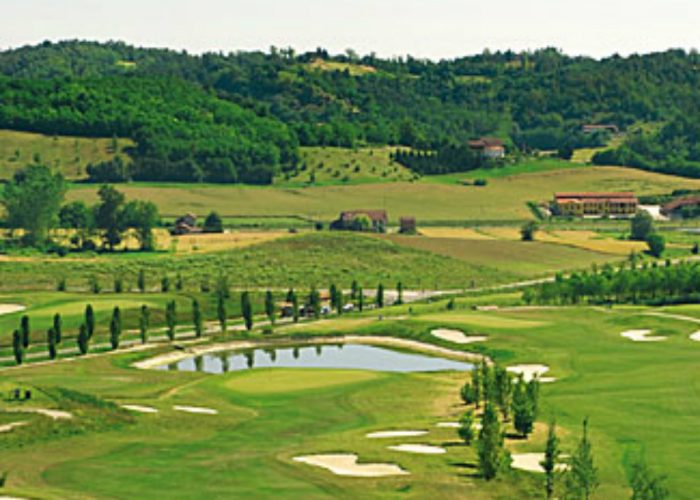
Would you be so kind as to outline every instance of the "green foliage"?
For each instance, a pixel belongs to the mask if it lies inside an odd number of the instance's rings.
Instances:
[[[0,200],[5,209],[7,226],[12,229],[23,229],[27,232],[23,235],[23,241],[28,245],[32,246],[43,245],[48,241],[48,231],[57,224],[60,207],[64,197],[66,188],[64,179],[60,173],[55,173],[47,166],[35,164],[17,172],[14,176],[4,187],[3,194]]]
[[[110,323],[110,342],[112,349],[116,350],[119,347],[122,330],[122,325],[121,312],[119,307],[115,307],[113,311],[112,317]]]
[[[571,467],[566,476],[566,484],[567,498],[575,498],[588,500],[592,495],[599,485],[597,468],[594,466],[591,443],[588,434],[588,418],[583,420],[583,430],[581,439],[571,459]]]
[[[646,241],[648,238],[654,231],[653,218],[647,211],[642,210],[637,212],[631,220],[630,225],[631,239],[637,241]]]
[[[94,310],[91,304],[87,304],[84,315],[85,319],[84,323],[86,331],[88,338],[92,338],[95,332],[95,319]]]
[[[225,334],[227,330],[227,322],[226,299],[223,293],[219,293],[217,296],[217,318],[219,322],[221,334]]]
[[[12,338],[13,352],[14,357],[17,365],[21,365],[23,363],[24,355],[24,349],[21,334],[19,330],[14,330]]]
[[[460,426],[458,429],[458,434],[460,438],[464,441],[467,446],[470,446],[474,438],[474,415],[472,411],[466,411],[462,416],[459,422]]]
[[[248,291],[244,291],[241,295],[241,309],[246,329],[249,331],[253,328],[253,313],[250,295]]]
[[[545,449],[545,455],[541,465],[545,473],[545,490],[546,498],[552,498],[554,494],[555,478],[555,473],[559,455],[559,441],[556,435],[556,422],[552,419],[549,424]]]
[[[176,302],[173,300],[167,303],[166,310],[166,317],[167,335],[169,340],[172,341],[175,339],[175,331],[177,319],[176,306]]]
[[[29,316],[23,315],[20,321],[20,330],[22,345],[24,349],[28,349],[30,342],[30,332],[31,334],[30,321]]]
[[[192,302],[192,315],[195,333],[195,337],[199,338],[203,335],[203,319],[200,305],[199,300],[195,298]]]
[[[535,416],[535,407],[533,402],[528,393],[527,385],[521,376],[515,386],[513,395],[512,408],[515,429],[525,437],[532,432],[534,426]]]
[[[63,329],[62,322],[62,318],[60,313],[55,313],[53,319],[53,329],[55,333],[55,337],[56,343],[61,343],[62,339],[62,333]]]
[[[223,221],[219,214],[215,211],[211,211],[207,216],[204,222],[203,227],[203,231],[206,233],[223,233]]]
[[[482,422],[482,427],[479,433],[477,444],[478,464],[480,473],[485,480],[489,481],[495,479],[499,473],[508,465],[508,455],[503,446],[503,436],[501,432],[498,416],[493,404],[488,401],[485,406]]]
[[[382,283],[380,283],[377,288],[377,290],[375,300],[375,304],[378,308],[382,308],[384,305],[384,287]]]
[[[308,301],[312,311],[314,318],[317,319],[320,317],[321,309],[321,299],[319,291],[314,287],[310,292]]]
[[[465,405],[470,405],[476,403],[476,393],[473,386],[471,382],[466,382],[460,390],[460,396]]]
[[[148,332],[150,320],[150,311],[147,305],[142,305],[140,309],[139,322],[139,333],[141,342],[144,344],[148,341]]]
[[[273,293],[269,289],[265,294],[265,312],[271,324],[274,325],[275,321],[275,305]]]
[[[649,251],[650,254],[655,257],[658,258],[662,256],[666,246],[664,237],[658,234],[654,233],[649,235],[646,241],[648,245]]]
[[[665,485],[665,476],[661,476],[654,473],[648,466],[643,457],[639,457],[641,458],[634,464],[630,484],[633,491],[631,500],[662,500],[671,496]]]
[[[84,355],[88,353],[89,347],[90,336],[87,328],[85,324],[81,324],[79,329],[79,333],[77,339],[78,348],[81,355]]]
[[[521,241],[534,241],[535,235],[539,228],[539,225],[534,221],[529,221],[523,225],[520,230],[521,236]]]

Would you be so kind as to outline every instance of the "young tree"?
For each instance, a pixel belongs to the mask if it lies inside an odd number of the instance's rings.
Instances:
[[[164,293],[168,293],[170,289],[170,280],[168,276],[166,274],[161,280],[161,292]]]
[[[331,309],[338,309],[337,299],[338,297],[337,288],[335,284],[331,284],[329,288],[329,293],[331,305]]]
[[[62,318],[60,314],[56,313],[53,318],[53,328],[55,332],[56,340],[56,344],[60,344],[62,340]]]
[[[115,277],[114,284],[113,290],[114,288],[114,293],[118,294],[123,292],[123,280],[121,276]]]
[[[294,290],[290,290],[291,294],[291,297],[289,297],[293,310],[293,320],[296,324],[299,320],[299,304],[298,297],[295,291]]]
[[[206,216],[203,226],[203,231],[206,233],[223,233],[223,222],[221,218],[217,212],[213,211]]]
[[[265,295],[265,311],[270,323],[274,326],[275,320],[275,306],[273,293],[269,289]]]
[[[539,230],[539,225],[534,221],[529,221],[523,225],[520,230],[521,236],[521,241],[534,241],[536,232]]]
[[[466,382],[462,387],[460,391],[460,396],[464,403],[468,405],[476,403],[476,397],[473,385],[469,382]]]
[[[633,466],[632,476],[630,482],[633,491],[632,496],[632,500],[662,500],[668,498],[670,494],[664,483],[666,478],[655,474],[648,466],[642,456]]]
[[[170,341],[173,341],[175,338],[176,316],[176,302],[173,300],[167,303],[166,308],[166,315],[167,335]]]
[[[153,202],[147,201],[137,200],[128,202],[122,210],[120,216],[123,220],[123,226],[134,228],[141,251],[151,251],[155,249],[155,239],[153,235],[153,228],[159,224],[160,218],[157,207]]]
[[[54,360],[57,355],[57,350],[56,331],[52,326],[47,332],[47,344],[49,359]]]
[[[479,367],[475,366],[473,367],[471,376],[472,390],[474,396],[474,400],[477,410],[480,406],[483,393],[482,388],[483,387],[482,382],[481,371]]]
[[[505,369],[499,366],[495,366],[493,371],[494,375],[494,379],[495,399],[501,411],[504,420],[508,421],[510,413],[510,409],[512,398],[513,387],[511,374]]]
[[[492,402],[486,402],[482,422],[482,427],[479,433],[477,444],[478,463],[480,471],[484,479],[488,481],[494,479],[507,463],[507,454],[503,447],[503,438],[496,410]]]
[[[553,418],[549,423],[544,460],[540,463],[545,473],[545,488],[546,498],[552,498],[554,491],[554,483],[556,468],[559,456],[558,439],[556,435],[556,424]]]
[[[321,307],[321,302],[320,295],[317,289],[314,287],[311,291],[309,297],[309,303],[313,312],[314,317],[317,319],[320,317]]]
[[[146,284],[145,273],[143,269],[140,269],[138,274],[137,277],[137,287],[140,292],[143,293],[146,291]]]
[[[125,199],[124,195],[113,187],[109,185],[104,185],[99,189],[98,194],[100,201],[95,208],[95,218],[96,226],[104,232],[102,236],[104,246],[114,251],[115,246],[121,243],[123,233],[126,228],[125,219],[122,215],[122,209]]]
[[[397,284],[397,297],[396,304],[399,305],[403,304],[403,284],[400,280]]]
[[[30,342],[30,318],[26,315],[22,315],[20,322],[20,330],[22,337],[22,345],[24,349],[28,349]]]
[[[93,294],[97,295],[101,293],[102,288],[99,280],[96,276],[92,276],[91,278],[90,276],[90,288]]]
[[[355,301],[356,299],[357,301],[358,293],[358,288],[359,290],[358,284],[356,280],[353,280],[351,286],[351,300]]]
[[[594,465],[591,444],[588,435],[588,418],[583,420],[583,430],[582,437],[574,454],[571,459],[571,467],[569,471],[566,475],[566,487],[568,495],[574,498],[581,498],[588,500],[598,486],[597,471]]]
[[[655,233],[650,235],[649,235],[646,241],[649,249],[649,253],[656,258],[660,258],[665,250],[665,240],[663,236]]]
[[[535,418],[535,410],[533,406],[532,401],[528,394],[527,385],[521,375],[515,386],[513,394],[512,409],[515,429],[525,437],[532,432]]]
[[[377,289],[375,301],[377,308],[383,308],[384,304],[384,288],[383,284],[380,283]]]
[[[175,289],[179,292],[183,291],[184,287],[184,283],[182,275],[178,272],[176,276],[175,285]]]
[[[249,331],[253,328],[253,315],[252,306],[249,293],[250,292],[244,291],[241,296],[241,309],[246,329]]]
[[[463,414],[460,420],[460,426],[458,429],[458,434],[468,447],[470,446],[474,437],[474,430],[473,426],[474,422],[474,415],[472,411],[468,411]]]
[[[225,334],[227,330],[227,318],[226,301],[225,296],[220,292],[217,296],[217,316],[220,326],[220,333]]]
[[[631,239],[637,241],[646,241],[650,235],[654,232],[653,218],[647,211],[639,210],[631,220],[630,225]]]
[[[139,324],[140,338],[142,343],[145,344],[148,339],[148,332],[150,320],[150,311],[147,305],[142,305],[140,311]]]
[[[226,299],[230,299],[230,290],[228,281],[228,277],[222,274],[217,281],[216,289],[217,294],[221,295]]]
[[[358,287],[357,297],[357,301],[358,309],[361,313],[362,312],[364,308],[364,292],[362,287]]]
[[[526,388],[526,392],[531,405],[533,410],[533,418],[536,419],[538,415],[539,405],[539,401],[540,385],[539,378],[534,377],[527,383]]]
[[[119,307],[114,307],[112,317],[110,323],[110,343],[113,350],[118,349],[120,343],[120,339],[122,328],[121,314]]]
[[[85,311],[85,320],[84,325],[85,325],[88,338],[92,338],[94,334],[95,330],[95,317],[93,308],[91,304],[87,304]]]
[[[195,298],[192,302],[192,311],[194,328],[196,337],[199,338],[203,335],[203,320],[199,301]]]
[[[21,365],[23,363],[24,355],[24,351],[21,333],[19,330],[14,330],[13,335],[13,352],[15,360],[17,365]]]
[[[16,172],[11,180],[6,183],[0,202],[5,208],[7,228],[16,229],[25,229],[23,238],[24,243],[31,246],[43,244],[48,240],[48,232],[58,221],[58,215],[66,190],[65,180],[61,174],[44,165],[30,165],[25,168]]]
[[[80,354],[83,355],[87,354],[89,347],[89,342],[90,338],[87,326],[81,323],[78,336],[77,341]]]

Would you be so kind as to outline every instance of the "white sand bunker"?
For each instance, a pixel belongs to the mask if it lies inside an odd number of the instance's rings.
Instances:
[[[325,454],[323,455],[297,456],[293,458],[294,461],[323,468],[328,470],[334,474],[342,476],[361,477],[380,477],[400,475],[407,475],[409,473],[396,464],[382,463],[357,464],[358,455],[354,454]]]
[[[24,421],[21,421],[17,422],[12,422],[7,424],[1,425],[0,426],[0,433],[3,433],[10,432],[14,429],[28,424],[28,422]]]
[[[511,454],[512,461],[511,468],[532,472],[543,473],[545,472],[541,464],[545,457],[545,453],[524,453],[520,454]],[[570,467],[566,464],[560,463],[555,465],[555,470],[558,472],[566,471]]]
[[[71,419],[74,417],[71,413],[64,411],[39,408],[14,408],[12,409],[8,409],[7,411],[18,413],[33,413],[40,414],[55,420],[64,419]]]
[[[507,371],[518,376],[522,375],[525,382],[528,382],[536,378],[542,383],[547,383],[554,382],[556,379],[552,377],[542,377],[545,373],[549,372],[549,366],[538,364],[524,364],[522,365],[516,365],[507,367]]]
[[[402,444],[400,445],[390,446],[387,448],[395,451],[406,452],[410,453],[423,454],[442,454],[447,453],[445,449],[441,447],[429,445],[419,444]]]
[[[128,404],[124,404],[120,406],[127,410],[140,413],[145,413],[149,414],[158,413],[159,410],[155,408],[147,406],[139,405]]]
[[[27,308],[26,307],[22,305],[16,304],[0,304],[0,315],[5,315],[23,311]]]
[[[462,331],[451,329],[435,329],[431,331],[431,335],[442,340],[458,344],[467,344],[486,341],[488,337],[484,336],[467,336]]]
[[[632,330],[626,331],[621,333],[621,336],[631,340],[635,342],[656,342],[663,341],[667,340],[667,337],[659,336],[650,336],[652,330],[645,329],[641,330]]]
[[[395,430],[393,431],[382,431],[374,432],[366,434],[366,438],[376,439],[387,438],[414,437],[426,435],[429,431],[421,430]]]
[[[190,413],[199,414],[214,415],[218,414],[218,410],[213,409],[209,408],[188,406],[175,405],[173,407],[175,410]]]
[[[699,331],[690,335],[689,339],[696,342],[700,342],[700,331]]]
[[[440,422],[436,424],[436,427],[441,428],[451,428],[456,429],[461,427],[461,424],[458,422]]]

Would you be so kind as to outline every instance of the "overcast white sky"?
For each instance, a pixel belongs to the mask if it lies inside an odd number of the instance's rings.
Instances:
[[[663,50],[672,47],[691,48],[700,47],[700,0],[307,0],[0,0],[0,49],[51,40],[64,39],[121,40],[138,45],[186,49],[191,52],[267,49],[272,45],[306,51],[321,46],[334,53],[351,47],[361,54],[372,52],[385,56],[408,54],[435,59],[477,53],[485,48],[518,50],[554,46],[568,53],[601,56]]]

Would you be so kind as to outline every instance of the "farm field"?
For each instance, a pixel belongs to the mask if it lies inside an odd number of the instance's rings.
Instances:
[[[204,484],[209,495],[230,494],[284,495],[293,497],[394,496],[401,493],[415,499],[435,494],[445,498],[474,497],[539,497],[541,490],[541,475],[515,470],[488,484],[474,475],[475,449],[460,445],[454,429],[436,427],[437,422],[454,421],[465,411],[457,392],[466,375],[453,372],[410,374],[335,370],[267,369],[245,370],[224,375],[135,369],[129,364],[165,350],[162,346],[151,352],[132,353],[12,370],[5,374],[3,386],[58,387],[84,392],[117,404],[136,404],[158,409],[158,414],[128,413],[111,404],[56,398],[54,391],[38,392],[42,404],[75,412],[84,428],[71,436],[72,422],[55,421],[51,426],[29,425],[8,435],[0,465],[10,471],[6,492],[20,496],[58,497],[88,495],[98,498],[131,495],[149,498],[161,496],[164,483],[187,497],[201,491]],[[594,498],[627,498],[631,464],[643,453],[653,469],[665,474],[673,498],[696,498],[700,490],[695,474],[700,443],[689,430],[697,426],[700,413],[691,380],[698,375],[698,344],[688,338],[698,327],[691,322],[655,316],[656,309],[618,306],[605,312],[589,307],[507,309],[473,313],[468,307],[473,298],[458,299],[455,311],[445,311],[445,301],[415,306],[410,317],[360,323],[355,315],[333,320],[333,327],[310,324],[295,330],[295,335],[311,336],[343,333],[342,324],[353,334],[391,336],[440,345],[455,350],[477,349],[505,366],[521,363],[547,364],[554,382],[542,385],[541,423],[556,415],[562,451],[571,452],[579,436],[581,419],[590,417],[594,458],[601,484]],[[295,456],[326,452],[359,454],[361,462],[398,464],[411,475],[370,479],[345,478],[293,460]],[[427,429],[429,434],[411,441],[445,447],[445,455],[412,455],[386,449],[407,439],[371,440],[364,434],[385,429]],[[479,346],[461,346],[434,338],[429,332],[440,326],[488,336]],[[511,453],[542,452],[544,435],[542,424],[528,441],[506,440]],[[623,331],[645,328],[668,340],[642,344],[620,336]],[[173,411],[174,404],[217,409],[217,415],[199,415]],[[665,313],[700,314],[696,306],[666,307]],[[19,438],[32,439],[32,447],[16,447]],[[502,300],[482,296],[484,303]],[[394,308],[399,315],[407,306]],[[120,422],[100,428],[104,422]]]
[[[97,138],[58,136],[50,136],[34,133],[9,130],[0,130],[0,179],[8,179],[19,169],[34,161],[35,154],[39,157],[43,163],[62,172],[67,179],[77,180],[87,177],[86,168],[88,164],[111,160],[115,155],[112,138]],[[133,146],[133,141],[126,139],[117,139],[118,152],[123,152],[124,148]]]
[[[177,216],[191,211],[203,217],[211,210],[216,210],[223,216],[300,216],[328,222],[336,218],[341,210],[385,208],[394,224],[402,215],[414,215],[420,223],[437,223],[448,221],[507,221],[532,219],[532,214],[526,203],[530,201],[539,202],[549,200],[555,191],[576,191],[580,190],[603,191],[630,190],[640,194],[667,193],[679,188],[699,188],[700,181],[618,167],[581,167],[494,178],[485,187],[463,186],[457,184],[431,181],[377,183],[356,185],[295,188],[157,184],[127,184],[118,186],[129,199],[146,199],[158,204],[162,215]],[[96,186],[74,185],[67,195],[68,200],[82,200],[92,203],[96,200]]]

